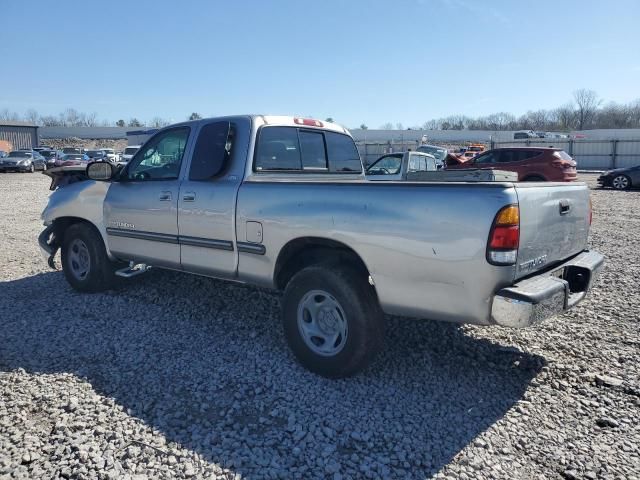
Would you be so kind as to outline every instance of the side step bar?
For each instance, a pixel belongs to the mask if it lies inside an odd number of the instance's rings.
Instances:
[[[126,278],[130,278],[144,273],[153,267],[142,263],[137,265],[134,261],[129,261],[129,266],[122,269],[116,271],[115,275]]]

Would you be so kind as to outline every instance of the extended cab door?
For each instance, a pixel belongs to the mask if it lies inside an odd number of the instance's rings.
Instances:
[[[118,257],[127,260],[133,260],[171,268],[180,268],[180,251],[178,241],[177,208],[180,182],[180,173],[184,156],[189,143],[190,127],[180,126],[160,132],[150,139],[135,155],[122,173],[119,179],[111,184],[104,203],[104,213],[106,224],[109,248]]]
[[[202,125],[199,131],[186,177],[181,185],[178,203],[178,225],[182,268],[187,271],[222,278],[231,278],[236,275],[237,263],[237,250],[235,230],[235,213],[237,192],[243,177],[248,150],[248,140],[250,129],[250,119],[242,117],[234,118],[229,121],[219,120]]]

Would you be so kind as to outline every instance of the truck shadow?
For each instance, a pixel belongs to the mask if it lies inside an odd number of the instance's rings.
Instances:
[[[394,318],[389,318],[387,346],[374,365],[362,374],[345,380],[328,380],[309,373],[296,363],[284,342],[280,327],[278,298],[270,292],[177,273],[157,271],[106,294],[84,295],[73,292],[60,272],[46,273],[0,284],[0,326],[4,339],[0,346],[0,371],[23,369],[30,373],[71,373],[88,381],[98,394],[112,398],[129,413],[174,442],[202,456],[204,460],[224,466],[249,478],[264,478],[271,468],[289,472],[292,478],[325,477],[355,469],[358,476],[413,478],[431,477],[451,461],[453,457],[512,408],[545,363],[542,358],[470,336],[454,325]]]

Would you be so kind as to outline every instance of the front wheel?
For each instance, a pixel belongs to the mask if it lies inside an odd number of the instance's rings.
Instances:
[[[71,226],[65,231],[61,252],[62,267],[66,279],[73,288],[82,292],[97,292],[109,289],[113,285],[115,267],[109,259],[101,236],[92,226],[82,223],[78,223]]]
[[[365,368],[381,348],[384,334],[384,316],[380,308],[373,288],[368,284],[366,273],[332,264],[308,266],[296,274],[287,285],[282,300],[282,315],[285,335],[289,345],[300,362],[304,367],[323,376],[334,378],[350,376]]]
[[[630,188],[631,184],[630,179],[625,175],[619,175],[615,177],[614,177],[612,181],[612,185],[614,189],[621,190],[626,190]]]

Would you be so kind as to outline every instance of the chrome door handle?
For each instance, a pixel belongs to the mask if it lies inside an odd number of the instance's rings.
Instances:
[[[191,202],[195,201],[196,196],[195,192],[185,192],[185,194],[183,196],[183,201],[187,202]]]
[[[164,191],[160,193],[159,200],[162,201],[167,201],[171,200],[172,196],[170,191]]]

